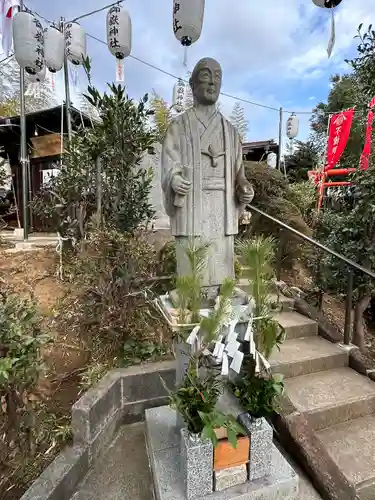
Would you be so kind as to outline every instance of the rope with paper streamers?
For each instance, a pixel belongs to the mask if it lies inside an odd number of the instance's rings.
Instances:
[[[248,304],[241,306],[233,306],[230,302],[226,304],[225,311],[216,331],[216,339],[212,353],[208,348],[203,351],[203,355],[208,356],[212,356],[216,362],[216,366],[221,365],[221,376],[229,376],[229,369],[239,374],[241,369],[244,357],[244,353],[239,350],[241,343],[237,340],[238,334],[235,330],[237,325],[240,321],[245,323],[244,318],[248,318],[246,330],[244,336],[244,341],[249,342],[251,355],[254,359],[255,363],[255,372],[260,373],[262,366],[267,373],[270,369],[270,365],[266,358],[256,348],[253,326],[254,321],[266,318],[264,316],[254,317],[255,301],[251,298]],[[155,303],[162,314],[174,331],[178,331],[193,327],[185,342],[190,345],[192,354],[194,354],[201,349],[201,340],[200,336],[201,324],[177,324],[166,314],[162,303],[156,298]],[[210,316],[210,309],[200,309],[200,315],[202,318]],[[218,295],[214,310],[218,309],[222,297]]]

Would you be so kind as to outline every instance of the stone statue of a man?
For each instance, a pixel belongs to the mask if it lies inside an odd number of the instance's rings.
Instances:
[[[226,277],[234,277],[234,237],[238,232],[238,220],[246,205],[252,201],[254,194],[253,189],[245,177],[242,156],[242,148],[239,134],[233,126],[216,108],[222,81],[222,71],[218,62],[210,58],[204,58],[198,62],[194,69],[190,80],[190,84],[194,98],[194,106],[183,113],[175,117],[168,128],[162,149],[162,186],[166,211],[170,218],[172,232],[176,241],[177,269],[179,275],[188,273],[187,263],[183,249],[189,239],[196,237],[201,241],[210,243],[209,255],[205,272],[203,285],[208,288],[208,295],[214,297]]]

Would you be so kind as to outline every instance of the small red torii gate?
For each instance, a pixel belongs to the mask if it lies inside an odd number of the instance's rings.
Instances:
[[[318,206],[318,211],[322,208],[325,189],[330,187],[345,186],[351,185],[350,181],[326,181],[331,177],[346,175],[356,172],[357,168],[333,168],[338,163],[345,148],[348,140],[355,111],[355,108],[351,108],[329,116],[327,148],[326,156],[327,162],[321,171],[309,171],[308,176],[319,189]],[[373,110],[375,106],[375,96],[370,102],[367,123],[365,143],[359,164],[361,170],[367,170],[371,151],[372,126],[375,114]]]

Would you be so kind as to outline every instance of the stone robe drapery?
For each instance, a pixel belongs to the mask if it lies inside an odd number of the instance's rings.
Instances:
[[[206,123],[198,118],[193,107],[174,119],[167,130],[162,153],[162,186],[166,211],[170,218],[172,234],[176,237],[176,245],[178,274],[188,273],[184,259],[183,247],[191,236],[197,237],[203,242],[210,242],[209,256],[203,286],[216,286],[221,284],[225,278],[234,276],[234,235],[238,233],[238,219],[244,208],[236,200],[236,181],[239,173],[243,173],[242,150],[240,139],[236,129],[217,111]],[[175,174],[180,174],[191,182],[191,190],[182,200],[182,206],[175,206],[176,194],[172,188],[172,179]]]

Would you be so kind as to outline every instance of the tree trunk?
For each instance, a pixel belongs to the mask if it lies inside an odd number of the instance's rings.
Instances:
[[[363,351],[365,347],[365,326],[363,316],[370,303],[371,299],[371,295],[361,292],[355,306],[354,317],[353,340],[352,339],[353,344],[359,347]]]

